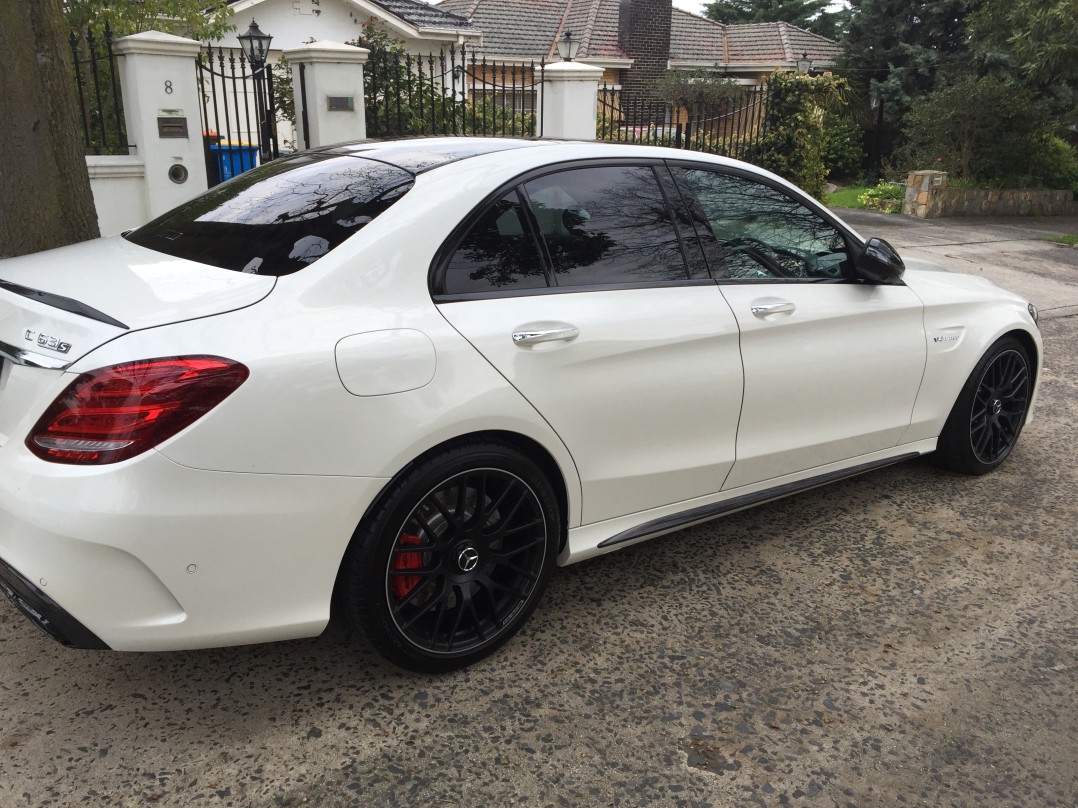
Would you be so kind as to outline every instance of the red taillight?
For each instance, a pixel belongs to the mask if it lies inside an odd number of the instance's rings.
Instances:
[[[29,449],[40,458],[54,462],[96,465],[118,462],[146,451],[181,431],[225,399],[247,379],[250,370],[242,364],[211,355],[161,358],[110,366],[85,373],[76,378],[58,397],[33,428],[26,442]]]

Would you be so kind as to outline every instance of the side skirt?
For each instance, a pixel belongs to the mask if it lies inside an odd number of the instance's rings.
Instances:
[[[919,452],[912,452],[827,473],[736,497],[723,501],[658,518],[621,532],[602,541],[597,546],[604,549],[629,542],[653,537],[695,524],[703,522],[762,503],[782,498],[814,488],[921,456]]]

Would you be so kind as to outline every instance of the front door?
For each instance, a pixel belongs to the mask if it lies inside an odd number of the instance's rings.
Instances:
[[[739,324],[745,372],[745,390],[736,445],[737,459],[723,489],[731,489],[839,462],[896,446],[909,424],[925,364],[926,351],[922,303],[906,286],[863,283],[854,277],[848,240],[835,226],[786,191],[747,176],[701,168],[674,168],[680,187],[698,203],[710,233],[704,247],[716,279]]]

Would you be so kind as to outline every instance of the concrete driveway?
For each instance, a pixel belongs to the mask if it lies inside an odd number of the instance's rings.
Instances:
[[[438,678],[396,672],[334,629],[321,639],[214,651],[145,655],[67,651],[41,635],[0,600],[0,806],[646,806],[1078,806],[1078,465],[1078,316],[1044,321],[1047,356],[1038,416],[1007,463],[996,473],[977,479],[940,473],[923,462],[910,462],[561,570],[524,633],[497,655],[465,672]],[[1065,250],[1022,239],[978,240],[995,228],[938,225],[857,218],[857,228],[904,245],[924,231],[917,249],[991,273],[1026,272],[1053,284],[1038,305],[1059,315],[1072,305]],[[1019,268],[987,260],[1015,249]]]

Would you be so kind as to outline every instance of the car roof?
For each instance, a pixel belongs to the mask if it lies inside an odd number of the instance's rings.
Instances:
[[[510,150],[548,145],[550,141],[544,142],[535,140],[477,137],[447,137],[443,138],[408,138],[390,141],[376,141],[368,140],[337,144],[312,150],[314,154],[361,157],[391,164],[415,175],[444,165],[480,155]]]

